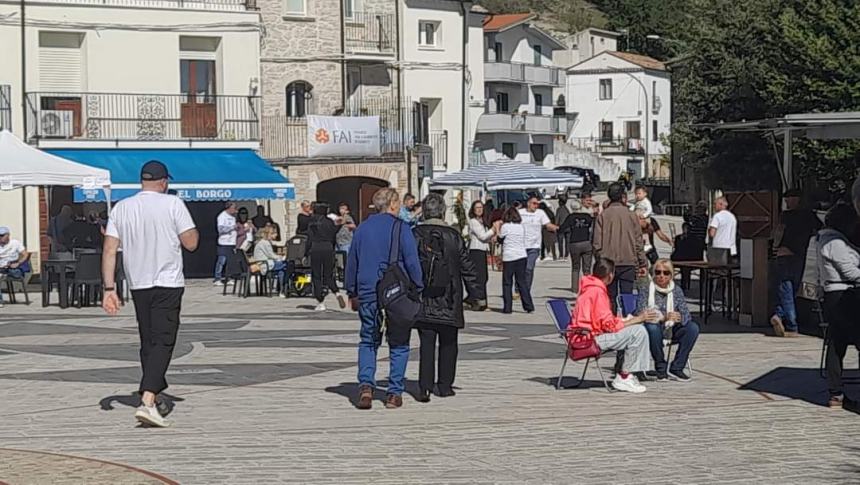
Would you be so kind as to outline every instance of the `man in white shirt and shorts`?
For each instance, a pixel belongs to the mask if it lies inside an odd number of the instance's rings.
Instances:
[[[708,252],[708,261],[717,264],[728,265],[737,254],[737,219],[728,209],[728,203],[726,197],[718,197],[715,202],[715,212],[709,224],[708,232],[711,242]]]
[[[191,251],[197,250],[199,234],[184,202],[176,196],[167,194],[169,173],[161,162],[153,160],[146,163],[141,170],[142,191],[119,202],[111,211],[105,234],[102,264],[104,288],[103,308],[110,316],[118,313],[121,303],[114,286],[117,253],[121,246],[125,274],[132,294],[141,342],[140,356],[143,373],[140,388],[142,405],[136,410],[135,419],[150,426],[165,427],[169,425],[158,411],[156,404],[158,394],[168,387],[165,377],[172,355],[180,322],[181,301],[184,291],[182,248]]]

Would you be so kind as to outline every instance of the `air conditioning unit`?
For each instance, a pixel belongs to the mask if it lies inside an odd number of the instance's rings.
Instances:
[[[72,138],[74,131],[74,112],[69,110],[44,110],[39,113],[39,132],[42,137],[51,138]]]

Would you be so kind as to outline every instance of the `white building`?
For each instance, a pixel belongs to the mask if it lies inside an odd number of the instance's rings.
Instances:
[[[406,97],[420,103],[422,112],[427,120],[426,132],[421,138],[428,139],[433,151],[433,172],[438,173],[459,171],[466,166],[484,104],[483,23],[486,11],[469,2],[422,0],[404,0],[401,34],[402,56],[401,66],[403,90]]]
[[[535,16],[530,14],[490,15],[484,23],[485,66],[484,71],[486,105],[484,113],[478,121],[476,143],[487,160],[495,160],[502,157],[540,164],[552,165],[553,144],[556,137],[564,137],[567,133],[567,120],[563,109],[557,109],[553,91],[565,85],[564,71],[553,64],[553,53],[564,48],[563,44],[531,23]]]
[[[570,67],[606,51],[618,51],[618,38],[621,34],[617,32],[594,28],[588,28],[564,38],[562,41],[566,48],[552,52],[554,64],[565,68]]]
[[[245,0],[40,0],[20,2],[0,1],[0,45],[4,46],[0,76],[0,95],[8,92],[8,109],[0,118],[9,118],[12,131],[19,137],[45,150],[76,150],[82,163],[104,163],[108,151],[117,165],[110,167],[115,185],[127,174],[136,184],[140,166],[139,158],[154,149],[229,149],[252,151],[259,148],[259,125],[260,29],[258,12],[247,9]],[[55,215],[61,205],[79,201],[80,189],[54,188],[47,198],[43,191],[28,188],[23,203],[21,190],[0,191],[1,223],[10,226],[16,236],[26,240],[37,268],[40,249],[47,250],[39,234],[46,234],[48,217]],[[75,204],[79,212],[98,210],[98,206]],[[197,209],[208,215],[207,203],[201,202]],[[49,214],[38,202],[50,201]],[[218,159],[212,158],[213,171],[217,169]],[[22,13],[25,18],[22,46]]]
[[[668,146],[664,145],[665,136],[669,134],[671,125],[671,76],[663,63],[652,58],[624,52],[606,51],[567,69],[567,112],[572,118],[572,125],[566,144],[556,147],[565,153],[564,158],[575,160],[596,160],[597,166],[589,166],[596,169],[603,180],[616,177],[623,170],[633,170],[637,179],[665,178],[669,176]]]

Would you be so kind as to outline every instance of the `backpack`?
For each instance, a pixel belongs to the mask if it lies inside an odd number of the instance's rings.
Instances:
[[[570,229],[568,234],[569,242],[572,243],[591,241],[591,228],[594,217],[590,214],[578,212],[574,212],[569,215],[566,223],[570,224]]]
[[[444,239],[442,233],[439,229],[434,228],[430,232],[429,236],[420,238],[419,242],[420,246],[419,255],[424,276],[424,285],[423,296],[427,298],[438,298],[444,296],[451,282],[451,274],[448,262],[445,253],[445,248]]]
[[[377,303],[387,316],[390,330],[397,327],[411,329],[421,308],[420,299],[415,285],[398,263],[400,251],[400,238],[403,224],[402,220],[396,220],[393,225],[391,242],[388,263],[380,280],[377,284]]]

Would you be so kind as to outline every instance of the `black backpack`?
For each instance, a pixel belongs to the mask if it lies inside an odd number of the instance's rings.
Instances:
[[[423,296],[427,298],[438,298],[444,296],[451,282],[451,274],[448,262],[445,253],[445,246],[442,232],[437,228],[432,229],[427,237],[421,237],[419,241],[420,247],[419,255],[424,275],[424,285]]]
[[[390,330],[398,327],[403,328],[411,328],[421,308],[421,302],[415,285],[398,263],[400,248],[400,239],[403,222],[399,219],[394,222],[392,230],[392,238],[387,265],[380,280],[377,284],[377,301],[380,308],[384,310],[387,317]]]

